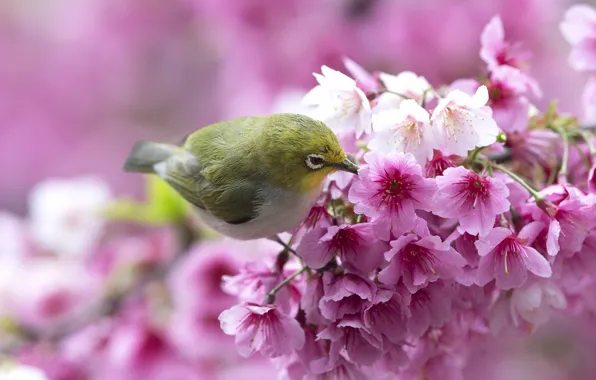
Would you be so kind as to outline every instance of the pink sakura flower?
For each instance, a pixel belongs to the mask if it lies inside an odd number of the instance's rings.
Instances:
[[[573,48],[569,58],[569,63],[573,69],[583,71],[592,71],[596,70],[596,10],[591,6],[583,4],[577,4],[570,7],[565,14],[565,18],[560,25],[560,30],[567,41],[571,44]]]
[[[425,176],[428,178],[435,178],[442,175],[444,171],[448,168],[457,166],[456,163],[459,157],[454,155],[448,156],[443,155],[441,151],[435,149],[433,153],[432,159],[427,162],[425,166]]]
[[[436,191],[434,180],[423,178],[421,169],[411,154],[395,153],[385,156],[370,152],[363,156],[368,165],[359,170],[359,179],[352,186],[349,193],[349,201],[355,204],[355,212],[371,217],[376,236],[384,240],[390,240],[392,234],[397,237],[413,228],[418,220],[415,210],[420,209],[430,211],[431,207],[431,201]]]
[[[510,203],[507,199],[509,191],[506,185],[499,179],[481,175],[461,167],[447,168],[442,176],[436,178],[439,189],[435,202],[433,213],[444,218],[457,218],[463,231],[473,235],[479,234],[482,236],[487,234],[495,224],[495,217],[499,214],[508,211]]]
[[[466,232],[462,233],[455,231],[456,236],[453,241],[455,250],[462,255],[466,262],[466,264],[462,269],[461,274],[456,279],[461,285],[470,286],[475,283],[477,268],[479,263],[479,258],[475,244],[478,239],[476,235],[471,235]]]
[[[359,368],[357,365],[348,361],[342,356],[340,356],[337,362],[329,369],[321,373],[313,374],[308,374],[300,380],[367,380],[368,378]]]
[[[496,142],[496,138],[499,132],[497,124],[492,117],[490,109],[485,107],[489,99],[487,86],[480,86],[472,97],[461,90],[454,90],[448,93],[446,97],[440,100],[431,117],[431,123],[436,128],[437,138],[442,144],[440,150],[445,154],[450,154],[462,156],[467,156],[468,152],[474,148],[488,146]]]
[[[546,248],[548,255],[553,256],[557,254],[560,250],[570,253],[576,252],[580,250],[585,239],[588,235],[593,219],[593,206],[584,203],[580,197],[581,192],[570,186],[555,185],[544,189],[539,193],[545,197],[545,202],[539,205],[535,203],[529,204],[524,208],[525,213],[530,213],[533,219],[542,222],[548,226],[548,230],[546,242]]]
[[[234,335],[238,352],[242,357],[249,357],[257,350],[267,357],[272,358],[290,354],[303,347],[305,340],[305,334],[297,321],[280,312],[274,305],[259,305],[251,303],[245,303],[235,306],[221,313],[219,319],[223,332],[228,335]]]
[[[322,316],[319,308],[319,304],[324,294],[324,287],[322,277],[318,275],[311,275],[306,280],[306,284],[303,295],[300,301],[300,308],[304,311],[306,322],[316,325],[321,325],[327,323],[327,320]]]
[[[374,335],[364,324],[359,315],[350,315],[330,325],[322,331],[318,333],[317,338],[330,340],[331,342],[328,364],[335,364],[339,358],[339,353],[343,351],[352,362],[364,365],[371,365],[381,357],[382,353],[382,340]]]
[[[365,92],[378,91],[380,86],[379,82],[375,75],[370,73],[362,67],[357,63],[347,57],[343,59],[344,65],[351,76],[355,79],[357,86]]]
[[[532,129],[508,134],[507,139],[506,146],[510,148],[514,160],[518,160],[529,166],[539,166],[547,168],[554,167],[557,161],[557,148],[560,143],[560,137],[556,132],[545,129]]]
[[[371,305],[367,307],[363,315],[363,319],[366,327],[378,337],[384,337],[396,345],[405,339],[407,332],[407,327],[406,323],[407,319],[410,315],[408,308],[410,303],[411,295],[407,292],[397,292],[392,289],[384,288],[379,288]]]
[[[529,91],[533,91],[537,97],[540,95],[540,90],[532,79],[518,69],[510,66],[499,66],[492,71],[488,85],[489,99],[489,105],[493,112],[493,117],[500,129],[507,133],[518,132],[527,129],[530,114],[530,102],[526,96]]]
[[[314,269],[320,268],[327,264],[337,253],[344,267],[355,272],[367,273],[380,266],[383,261],[383,254],[388,248],[388,244],[375,238],[372,224],[366,223],[353,225],[331,226],[326,229],[318,228],[305,235],[296,250],[297,254],[304,260],[305,264]]]
[[[346,273],[336,277],[331,272],[325,272],[323,278],[324,294],[320,301],[319,306],[322,315],[329,320],[334,321],[342,318],[347,315],[360,313],[373,301],[376,291],[376,287],[374,283],[368,279],[352,273]]]
[[[388,284],[396,284],[401,279],[408,290],[413,293],[428,284],[440,278],[447,279],[458,277],[461,273],[461,269],[466,263],[465,259],[457,252],[447,244],[443,243],[440,238],[433,236],[421,237],[415,234],[410,234],[400,237],[391,243],[392,249],[385,253],[385,257],[390,262],[389,266],[382,270],[379,274],[379,281]]]
[[[549,263],[540,253],[530,246],[544,226],[541,222],[533,222],[524,226],[517,236],[508,228],[496,227],[486,236],[479,239],[475,244],[481,257],[477,275],[477,284],[483,286],[495,278],[497,288],[506,289],[517,288],[524,284],[527,278],[527,272],[529,271],[540,277],[549,277],[553,274]]]
[[[430,124],[430,116],[427,110],[422,107],[415,100],[407,99],[401,102],[398,109],[390,109],[381,111],[373,117],[373,129],[375,132],[373,139],[369,142],[368,146],[370,150],[386,154],[394,152],[412,153],[420,165],[424,165],[428,159],[432,158],[434,148],[438,148],[438,144],[436,139],[434,130]]]
[[[442,327],[446,321],[450,320],[451,316],[453,289],[450,284],[439,281],[433,283],[429,283],[426,287],[420,289],[411,295],[411,300],[409,309],[411,316],[408,320],[407,324],[409,333],[414,337],[419,338],[426,332],[429,327]]]
[[[272,270],[261,262],[249,262],[235,275],[223,275],[222,280],[223,281],[222,288],[226,293],[236,296],[242,301],[259,303],[263,301],[268,293],[286,278],[293,271],[283,271],[286,273],[278,273]],[[291,314],[295,313],[301,298],[301,292],[294,282],[290,282],[276,294],[276,299],[275,304],[284,312]]]
[[[481,36],[481,44],[480,57],[487,63],[489,70],[493,70],[497,67],[504,65],[521,68],[529,58],[529,54],[521,49],[519,44],[511,44],[505,41],[504,28],[500,17],[495,15],[485,27]]]

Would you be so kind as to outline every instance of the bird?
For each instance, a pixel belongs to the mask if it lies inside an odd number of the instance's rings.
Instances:
[[[157,174],[183,198],[192,205],[199,219],[218,233],[239,240],[249,240],[265,238],[280,242],[278,235],[295,228],[305,219],[321,193],[324,180],[331,172],[342,171],[357,174],[359,167],[348,158],[336,136],[331,129],[322,122],[300,114],[283,113],[263,116],[245,116],[205,126],[187,135],[178,145],[141,140],[134,144],[122,167],[125,172]]]

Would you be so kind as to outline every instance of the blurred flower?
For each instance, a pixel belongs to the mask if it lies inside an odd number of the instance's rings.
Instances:
[[[4,380],[47,380],[47,378],[42,371],[33,367],[21,365],[10,365],[9,363],[8,367],[4,366],[0,367],[0,377]]]
[[[89,253],[91,249],[97,242],[105,223],[102,213],[103,209],[111,199],[111,193],[107,184],[102,180],[91,177],[79,177],[81,178],[47,180],[35,186],[30,196],[30,216],[32,233],[40,247],[58,255],[73,256],[81,256]]]
[[[575,70],[592,71],[596,70],[596,33],[595,29],[596,23],[596,10],[591,6],[584,4],[577,4],[570,7],[565,14],[565,19],[561,22],[560,27],[561,32],[568,42],[572,45],[573,49],[569,57],[569,63]]]
[[[508,66],[518,68],[525,66],[526,62],[529,57],[528,53],[522,50],[519,44],[512,45],[505,41],[505,35],[502,21],[499,16],[494,16],[484,29],[481,36],[482,47],[480,51],[480,56],[488,66],[488,70],[492,71],[496,69],[500,66]]]

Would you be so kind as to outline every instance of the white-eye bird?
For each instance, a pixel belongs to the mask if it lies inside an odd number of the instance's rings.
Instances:
[[[263,238],[276,238],[278,234],[296,227],[306,218],[321,190],[321,185],[328,174],[338,170],[357,173],[359,167],[349,160],[333,132],[323,123],[302,115],[294,114],[277,114],[273,115],[238,118],[206,126],[188,135],[180,146],[144,141],[135,144],[124,165],[125,172],[156,173],[183,197],[194,206],[199,217],[210,227],[222,234],[240,240]]]

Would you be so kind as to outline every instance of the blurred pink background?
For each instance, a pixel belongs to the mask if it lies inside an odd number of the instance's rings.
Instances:
[[[278,96],[289,91],[305,91],[315,85],[312,75],[323,63],[342,71],[341,57],[347,56],[371,70],[382,70],[390,73],[411,70],[427,77],[432,84],[448,83],[456,78],[480,76],[483,67],[478,56],[481,29],[494,15],[499,14],[504,22],[507,40],[520,42],[533,53],[532,72],[542,85],[545,96],[537,105],[542,108],[549,100],[558,99],[563,110],[580,112],[579,102],[585,78],[567,66],[568,47],[558,29],[564,10],[575,1],[563,0],[286,0],[13,0],[3,0],[0,6],[0,170],[4,176],[0,190],[0,208],[24,213],[30,186],[47,177],[98,174],[105,177],[118,193],[139,194],[141,177],[123,174],[120,169],[128,149],[137,139],[158,139],[175,142],[194,129],[225,118],[271,112]]]

